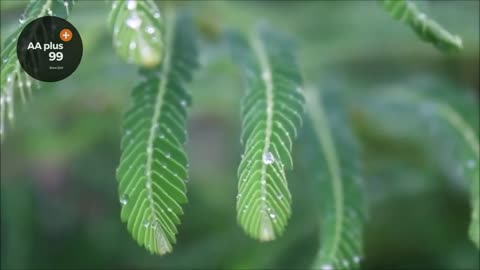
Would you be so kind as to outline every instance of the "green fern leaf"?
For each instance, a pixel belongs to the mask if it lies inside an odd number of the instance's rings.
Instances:
[[[459,50],[463,47],[461,38],[450,33],[433,20],[427,17],[425,13],[421,12],[413,2],[414,1],[402,0],[382,0],[381,2],[384,8],[394,19],[402,21],[409,25],[417,34],[422,39],[433,44],[436,47],[443,50],[453,50],[451,49]]]
[[[74,3],[73,0],[64,1],[62,0],[57,0],[37,1],[33,0],[27,5],[26,9],[19,19],[20,24],[13,34],[8,37],[2,46],[1,56],[0,97],[0,138],[3,138],[6,126],[6,118],[13,123],[14,117],[14,104],[15,92],[18,91],[21,99],[25,104],[26,98],[26,94],[31,94],[33,80],[28,74],[24,72],[19,62],[16,53],[17,39],[24,27],[26,25],[33,20],[47,15],[67,18]]]
[[[187,202],[185,181],[187,177],[187,170],[188,166],[184,146],[186,139],[186,110],[191,98],[183,86],[192,78],[192,70],[197,66],[195,42],[191,19],[185,15],[176,17],[173,13],[166,16],[166,35],[165,58],[158,70],[142,70],[145,80],[132,91],[133,105],[126,113],[123,122],[124,133],[121,144],[122,154],[117,176],[119,187],[120,201],[122,205],[121,216],[122,221],[127,223],[128,229],[139,245],[143,246],[152,253],[163,254],[171,251],[177,231],[176,225],[180,223],[179,216],[183,214],[181,204]]]
[[[304,166],[315,178],[318,182],[319,200],[321,220],[321,246],[314,263],[314,269],[351,269],[358,268],[362,255],[362,232],[366,217],[366,210],[363,186],[360,180],[359,163],[359,157],[356,144],[352,133],[347,124],[347,120],[335,95],[320,94],[316,89],[308,89],[306,93],[307,109],[309,121],[305,126],[305,132],[302,137]]]
[[[252,38],[250,43],[238,34],[232,34],[230,38],[233,56],[237,63],[241,66],[246,82],[246,94],[243,100],[242,113],[243,118],[241,138],[245,148],[244,154],[238,169],[239,185],[238,183],[237,215],[238,221],[249,235],[262,241],[273,240],[284,231],[291,213],[291,197],[288,187],[284,169],[292,169],[292,160],[291,156],[292,142],[296,136],[297,128],[302,122],[304,99],[301,88],[302,81],[296,61],[293,47],[289,39],[277,33],[262,24]]]
[[[475,130],[454,107],[434,97],[402,90],[383,91],[382,95],[375,94],[375,102],[366,102],[372,119],[378,120],[387,125],[397,124],[401,122],[415,121],[415,127],[425,136],[429,139],[425,142],[433,151],[432,155],[440,162],[442,167],[456,177],[460,176],[469,181],[472,211],[469,231],[470,239],[480,248],[479,226],[480,197],[479,180],[480,175],[479,138]],[[473,114],[477,116],[476,121],[478,121],[478,106]],[[411,128],[404,133],[412,133]],[[435,96],[441,95],[436,91]]]
[[[164,44],[163,35],[164,27],[163,18],[156,4],[151,0],[140,1],[132,0],[126,1],[112,1],[112,9],[110,13],[109,20],[113,36],[113,43],[117,53],[120,57],[129,62],[140,66],[149,67],[157,66],[162,61]]]

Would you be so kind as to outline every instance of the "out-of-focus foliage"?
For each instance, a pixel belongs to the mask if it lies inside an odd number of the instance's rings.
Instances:
[[[23,71],[16,55],[17,39],[24,27],[33,20],[45,16],[57,16],[65,18],[69,15],[74,2],[73,0],[47,0],[43,1],[31,1],[25,9],[18,19],[19,25],[11,35],[4,41],[2,36],[1,59],[0,94],[0,141],[3,138],[6,127],[6,118],[13,123],[14,117],[14,112],[15,96],[19,95],[24,104],[26,100],[26,93],[31,95],[32,87],[32,80],[28,74]]]
[[[275,1],[194,1],[181,3],[190,6],[203,34],[200,46],[200,61],[202,65],[191,87],[194,101],[188,127],[187,150],[190,162],[190,179],[187,183],[189,202],[185,207],[174,252],[166,256],[151,256],[135,243],[118,217],[121,206],[118,200],[115,170],[120,156],[121,116],[129,102],[129,93],[140,78],[135,68],[120,62],[112,49],[112,38],[105,17],[111,7],[101,1],[78,1],[69,19],[81,33],[84,46],[82,63],[73,75],[61,82],[43,85],[29,104],[17,110],[17,120],[1,150],[1,268],[137,268],[209,268],[242,269],[309,268],[324,243],[318,200],[318,185],[309,172],[301,169],[300,152],[294,149],[294,170],[287,173],[292,200],[292,215],[283,236],[272,242],[260,243],[246,236],[235,220],[236,173],[242,148],[239,142],[241,118],[238,112],[243,89],[220,34],[224,25],[249,31],[257,20],[262,19],[296,38],[300,62],[306,78],[320,82],[319,89],[332,90],[346,97],[349,122],[359,139],[369,210],[369,221],[365,228],[363,269],[475,269],[479,268],[478,251],[467,235],[472,212],[470,208],[470,185],[460,172],[458,156],[446,154],[446,144],[458,146],[456,136],[443,140],[444,130],[433,141],[425,122],[410,116],[399,117],[391,110],[396,122],[368,112],[373,108],[364,101],[380,95],[389,88],[429,94],[455,110],[478,136],[479,5],[478,1],[431,1],[415,2],[424,12],[463,38],[464,50],[447,56],[425,43],[419,42],[407,27],[394,21],[373,1]],[[1,42],[18,27],[18,20],[28,2],[1,0]],[[322,102],[329,104],[330,99],[325,97]]]
[[[435,21],[431,19],[424,13],[419,10],[414,2],[407,0],[381,0],[386,11],[390,13],[393,18],[397,20],[403,21],[411,27],[418,35],[422,39],[431,43],[438,48],[445,50],[450,50],[454,49],[458,50],[463,47],[461,37],[451,34]]]
[[[304,170],[311,173],[311,177],[318,181],[317,189],[319,195],[318,203],[320,214],[320,234],[322,245],[314,261],[313,269],[357,269],[363,257],[363,226],[366,220],[366,208],[365,197],[360,166],[360,159],[358,147],[348,123],[344,110],[344,106],[336,94],[328,91],[320,91],[314,87],[306,92],[308,119],[301,142],[303,149],[303,156],[301,160],[304,165]]]

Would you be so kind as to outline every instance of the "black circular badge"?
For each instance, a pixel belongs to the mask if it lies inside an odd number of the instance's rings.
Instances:
[[[17,47],[17,56],[22,67],[29,75],[38,80],[48,82],[54,82],[62,80],[71,75],[76,69],[80,63],[82,57],[83,49],[82,41],[80,35],[74,26],[67,21],[61,18],[53,16],[46,16],[34,20],[25,27],[18,38]]]

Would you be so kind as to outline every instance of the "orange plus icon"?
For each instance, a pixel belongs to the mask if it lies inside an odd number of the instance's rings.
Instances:
[[[68,29],[62,29],[60,32],[60,39],[65,42],[69,42],[72,38],[73,37],[72,32]]]

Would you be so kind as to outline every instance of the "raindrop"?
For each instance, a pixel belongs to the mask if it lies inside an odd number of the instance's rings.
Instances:
[[[163,135],[162,133],[159,137],[160,139],[164,139],[165,137],[164,133]]]
[[[353,259],[353,260],[355,263],[359,263],[361,259],[359,256],[355,256]]]
[[[6,63],[8,60],[8,58],[4,58],[3,61],[3,63]]]
[[[161,14],[159,12],[155,12],[154,14],[154,18],[158,18],[157,19],[161,17]]]
[[[19,23],[22,24],[25,22],[25,15],[23,14],[21,14],[19,18]]]
[[[262,74],[262,79],[266,81],[272,80],[271,79],[271,73],[268,71],[264,71]]]
[[[7,82],[11,82],[13,79],[11,75],[10,74],[7,78]]]
[[[136,9],[137,5],[137,2],[134,0],[130,0],[127,2],[127,6],[128,10],[132,10]]]
[[[278,194],[277,197],[280,201],[281,200],[283,199],[283,195],[282,194]]]
[[[148,147],[147,149],[147,153],[150,154],[154,151],[153,150],[152,147]]]
[[[266,199],[265,195],[264,197],[263,195],[261,198],[262,201],[265,201]]]
[[[157,226],[157,221],[153,221],[155,222],[152,222],[151,227],[153,229],[155,229]]]
[[[126,134],[129,135],[131,134],[131,130],[126,130]]]
[[[468,169],[474,169],[476,167],[476,163],[475,160],[471,159],[473,160],[468,160],[466,165]]]
[[[275,219],[276,217],[276,215],[272,213],[268,215],[271,217],[269,218]]]
[[[170,208],[167,209],[168,212],[172,212],[172,209]]]
[[[237,195],[236,198],[237,200],[240,199],[242,194],[241,193]]]
[[[147,26],[146,31],[147,33],[152,34],[155,32],[155,28],[152,26]]]
[[[167,153],[166,156],[167,159],[170,159],[171,158],[171,154],[169,153]]]
[[[121,196],[120,201],[121,205],[124,206],[127,204],[128,200],[128,195],[125,194]]]
[[[148,227],[150,224],[151,223],[147,220],[145,220],[143,224],[144,227],[147,228],[148,228]]]
[[[131,43],[130,41],[129,48],[130,50],[134,50],[136,48],[136,44],[133,40]]]
[[[261,183],[262,185],[266,185],[266,181],[265,180],[261,180]]]
[[[275,160],[275,159],[272,153],[271,152],[267,152],[263,154],[262,159],[263,163],[267,165],[272,164]]]
[[[137,29],[141,26],[142,22],[140,18],[140,17],[135,14],[134,14],[126,20],[126,24],[131,28],[133,29]]]
[[[348,268],[349,264],[350,263],[346,260],[342,260],[344,261],[342,262],[344,266]]]
[[[322,265],[321,268],[323,270],[333,270],[333,269],[332,265],[328,264],[324,264],[326,265]]]
[[[179,103],[184,107],[188,106],[187,105],[187,101],[185,100],[183,100]]]
[[[48,9],[47,12],[50,17],[51,15],[52,17],[53,13],[51,9]]]
[[[151,188],[151,183],[149,182],[146,183],[146,188],[149,189]],[[151,172],[147,172],[147,175],[151,174],[149,173]]]

